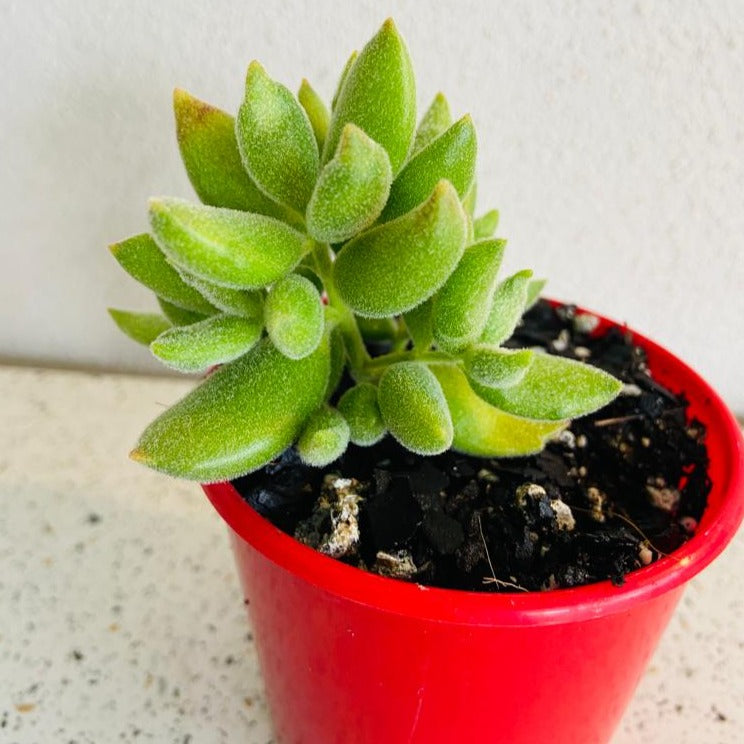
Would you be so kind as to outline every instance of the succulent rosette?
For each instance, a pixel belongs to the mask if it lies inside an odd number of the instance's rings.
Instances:
[[[201,205],[170,197],[150,200],[150,231],[111,246],[113,255],[128,273],[155,293],[161,314],[109,310],[117,325],[172,369],[198,373],[219,365],[217,370],[148,426],[132,453],[133,459],[175,476],[211,483],[260,469],[292,445],[310,465],[326,466],[341,455],[350,442],[367,447],[389,434],[414,453],[431,456],[452,448],[476,456],[515,456],[536,452],[571,419],[598,409],[619,394],[620,382],[594,366],[532,350],[502,347],[544,286],[527,269],[502,279],[498,277],[506,241],[495,236],[499,213],[492,209],[475,218],[477,133],[468,114],[453,122],[445,96],[438,94],[417,125],[415,79],[408,51],[392,21],[387,21],[361,52],[350,55],[329,110],[306,80],[296,96],[253,61],[248,68],[244,99],[235,118],[179,89],[174,96],[177,137],[183,161]]]

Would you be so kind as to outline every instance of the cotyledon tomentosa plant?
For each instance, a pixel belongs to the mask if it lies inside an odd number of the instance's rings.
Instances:
[[[209,482],[235,477],[262,467],[294,443],[304,462],[322,467],[341,455],[350,441],[367,447],[389,433],[411,451],[430,456],[451,448],[477,456],[512,456],[536,452],[572,418],[600,408],[618,394],[621,383],[593,366],[526,349],[501,348],[543,286],[527,269],[498,281],[505,241],[493,237],[499,218],[495,209],[474,219],[476,134],[469,115],[452,123],[446,98],[438,94],[416,128],[415,79],[406,47],[392,21],[387,21],[361,52],[352,54],[343,72],[330,112],[305,80],[296,97],[254,61],[248,68],[244,99],[235,118],[177,89],[174,99],[178,143],[188,175],[203,205],[166,197],[150,201],[151,230],[110,247],[123,269],[156,293],[163,315],[110,310],[119,327],[170,367],[193,373],[219,365],[219,369],[147,427],[132,454],[133,459],[172,475]],[[337,390],[345,367],[356,384],[339,396]],[[368,342],[388,349],[372,357]]]

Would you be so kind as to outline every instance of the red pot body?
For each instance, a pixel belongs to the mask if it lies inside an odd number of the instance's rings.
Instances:
[[[366,573],[330,559],[291,539],[253,511],[228,483],[205,486],[205,492],[229,525],[237,565],[252,621],[277,740],[283,744],[451,744],[457,742],[587,744],[608,742],[682,593],[686,582],[720,553],[736,531],[744,513],[744,445],[738,425],[718,396],[695,372],[657,345],[634,333],[634,340],[647,350],[654,377],[675,391],[685,391],[691,403],[691,414],[706,423],[712,488],[707,509],[695,536],[673,555],[630,575],[622,588],[605,582],[575,589],[526,594],[486,594],[427,588]]]

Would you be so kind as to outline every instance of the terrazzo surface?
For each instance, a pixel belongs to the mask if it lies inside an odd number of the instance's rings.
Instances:
[[[101,744],[112,742],[194,744],[228,742],[267,744],[273,741],[250,629],[247,624],[223,524],[196,486],[166,479],[128,461],[126,453],[144,424],[191,387],[187,380],[0,367],[0,744]],[[612,744],[673,741],[677,744],[740,744],[744,731],[744,531],[716,563],[691,583]]]

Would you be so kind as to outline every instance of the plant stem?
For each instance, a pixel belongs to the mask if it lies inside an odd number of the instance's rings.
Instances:
[[[429,350],[423,351],[407,350],[409,351],[394,351],[371,359],[367,362],[362,371],[365,379],[372,380],[379,378],[387,367],[398,362],[409,361],[431,362],[451,364],[458,364],[460,361],[445,352]]]
[[[333,264],[329,245],[316,242],[312,249],[312,257],[317,272],[323,282],[330,307],[335,311],[338,326],[342,333],[349,360],[350,373],[358,381],[376,381],[390,364],[405,361],[415,361],[457,364],[458,360],[445,352],[419,349],[407,350],[396,348],[386,354],[371,358],[368,352],[354,315],[341,297],[333,279]],[[407,333],[405,339],[396,339],[399,343],[407,339]]]
[[[323,282],[330,306],[336,310],[338,317],[338,326],[342,333],[349,358],[351,370],[355,376],[363,369],[370,359],[362,336],[353,313],[343,301],[333,281],[330,247],[323,243],[315,243],[312,253],[317,272]]]

